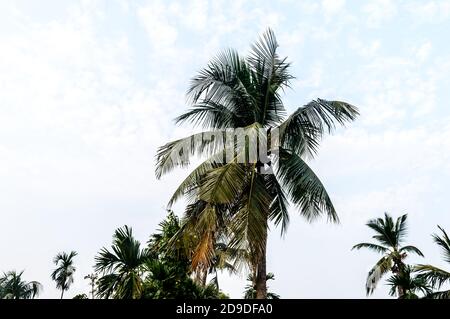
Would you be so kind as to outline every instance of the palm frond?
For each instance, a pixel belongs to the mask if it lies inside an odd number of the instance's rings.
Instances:
[[[97,282],[97,294],[96,292],[97,297],[107,299],[113,296],[115,291],[120,284],[121,278],[120,274],[112,273],[111,274],[107,274],[99,278]]]
[[[317,152],[319,144],[325,131],[332,132],[337,123],[343,125],[356,119],[359,113],[356,107],[345,102],[337,101],[329,101],[321,99],[317,99],[310,102],[304,106],[299,108],[291,115],[279,126],[280,136],[280,142],[281,146],[301,156],[314,156]]]
[[[224,145],[224,132],[216,131],[209,131],[195,134],[166,144],[158,149],[156,156],[156,177],[159,178],[166,173],[172,170],[176,167],[184,167],[189,165],[191,156],[197,155],[210,156],[219,152],[219,151],[223,151]]]
[[[219,152],[206,160],[196,167],[181,183],[173,194],[169,201],[168,205],[169,209],[179,198],[188,194],[192,191],[195,191],[195,197],[197,194],[196,190],[200,186],[202,179],[208,171],[212,170],[213,168],[218,167],[220,162],[223,158],[223,152]]]
[[[179,123],[189,122],[195,126],[202,126],[203,128],[214,129],[220,129],[229,127],[244,126],[245,122],[236,115],[236,113],[225,106],[212,101],[203,101],[194,105],[186,112],[176,118],[174,122]]]
[[[269,28],[256,43],[252,45],[252,50],[247,60],[252,70],[252,81],[258,89],[256,108],[256,121],[260,123],[264,126],[271,126],[280,122],[284,118],[285,110],[277,91],[289,87],[289,82],[293,77],[289,72],[289,63],[286,62],[286,58],[280,59],[276,51],[278,46],[274,32]]]
[[[212,169],[206,173],[200,186],[198,192],[199,199],[214,204],[229,204],[237,198],[242,191],[245,179],[246,171],[244,170],[242,165],[235,162],[232,162],[222,166]]]
[[[339,221],[337,214],[330,198],[324,186],[320,180],[310,167],[296,154],[282,148],[279,148],[279,154],[277,176],[286,190],[290,200],[299,208],[301,216],[305,216],[308,221],[312,221],[321,215],[325,214],[330,221],[337,222]]]
[[[447,291],[442,291],[432,292],[429,294],[428,294],[427,298],[432,299],[450,299],[450,290],[445,290]]]
[[[215,232],[218,228],[217,219],[217,212],[214,205],[207,204],[201,213],[195,225],[195,233],[197,234],[198,238],[196,246],[193,251],[192,262],[192,266],[193,270],[197,270],[200,268],[204,270],[208,269],[211,265],[214,257]]]
[[[399,250],[400,253],[404,252],[408,252],[413,253],[419,256],[424,257],[423,253],[416,247],[414,246],[409,245],[401,248]]]
[[[251,172],[247,182],[244,187],[238,205],[237,211],[229,223],[230,235],[230,240],[229,245],[234,248],[249,248],[255,259],[262,252],[266,244],[267,228],[267,223],[269,212],[270,200],[270,196],[265,188],[264,181],[262,177],[256,173],[256,169],[253,169]]]
[[[251,71],[245,60],[240,58],[237,52],[233,50],[226,50],[221,53],[208,64],[207,68],[200,71],[198,75],[191,80],[191,84],[187,94],[190,103],[201,105],[207,105],[206,109],[202,109],[195,106],[187,113],[178,118],[177,121],[182,121],[189,120],[204,127],[225,128],[224,123],[220,122],[219,119],[229,123],[231,127],[244,127],[256,121],[255,113],[253,109],[256,94],[252,80]],[[200,114],[205,117],[199,119]]]
[[[386,273],[390,271],[392,263],[392,259],[388,256],[383,256],[375,265],[369,272],[367,277],[366,284],[366,293],[367,295],[371,295],[375,289],[377,285],[381,279]]]
[[[366,225],[377,233],[371,237],[377,240],[383,245],[388,246],[393,248],[397,246],[397,236],[394,229],[394,225],[391,217],[385,213],[384,219],[380,218],[369,220]]]
[[[433,239],[436,244],[441,248],[443,255],[445,261],[449,263],[450,263],[450,239],[445,231],[442,227],[438,226],[442,233],[442,236],[436,235],[438,234],[433,234]]]
[[[281,223],[281,233],[282,235],[286,233],[289,222],[288,202],[287,195],[283,188],[278,181],[274,174],[265,174],[264,179],[266,184],[266,188],[272,199],[269,209],[269,220],[273,221],[277,227]]]
[[[396,241],[399,246],[403,241],[407,234],[407,222],[406,224],[407,218],[407,214],[405,214],[397,218],[397,220],[395,226]]]
[[[354,249],[360,250],[358,249],[365,248],[366,248],[374,251],[380,253],[385,253],[389,251],[389,249],[380,245],[369,243],[361,243],[352,247],[352,251]]]
[[[431,265],[426,265],[420,264],[415,267],[415,271],[419,272],[419,275],[429,281],[433,287],[435,287],[440,288],[444,283],[449,282],[450,282],[450,272],[445,271],[445,270],[439,268]]]

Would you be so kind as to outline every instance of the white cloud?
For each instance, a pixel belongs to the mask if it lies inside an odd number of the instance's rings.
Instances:
[[[450,2],[443,0],[438,1],[424,1],[408,2],[407,9],[411,14],[415,23],[441,23],[447,20],[450,16]]]
[[[309,70],[305,72],[304,71],[305,75],[301,80],[300,78],[297,85],[299,87],[304,87],[319,88],[322,86],[323,82],[323,77],[325,72],[325,68],[323,64],[322,64],[318,62],[312,64]]]
[[[378,27],[393,18],[397,13],[397,6],[395,1],[389,0],[372,0],[365,3],[362,10],[364,15],[364,19],[369,27]]]
[[[434,110],[436,106],[436,88],[439,84],[438,80],[442,70],[442,65],[438,62],[434,63],[425,73],[421,68],[420,65],[415,57],[402,58],[398,57],[390,57],[376,56],[373,60],[357,70],[354,75],[348,90],[353,90],[356,88],[364,92],[363,99],[360,103],[363,111],[363,115],[362,120],[367,124],[373,125],[398,123],[396,125],[401,125],[412,116],[418,117],[427,114]]]
[[[170,11],[170,8],[160,1],[154,1],[143,7],[140,7],[137,12],[139,19],[144,26],[150,38],[150,41],[155,49],[158,49],[162,47],[166,47],[174,44],[178,36],[178,31],[173,21],[167,16]],[[173,9],[177,7],[172,7]]]
[[[189,2],[188,8],[183,10],[180,14],[180,18],[184,16],[184,21],[187,26],[197,31],[202,31],[203,29],[208,27],[208,16],[209,4],[207,0],[195,0]]]
[[[349,47],[357,54],[367,58],[375,56],[380,48],[381,44],[380,40],[373,40],[369,42],[371,43],[365,43],[358,37],[351,37],[349,40]]]
[[[424,43],[419,47],[418,47],[416,51],[416,55],[417,59],[421,62],[425,61],[429,56],[432,49],[432,45],[431,42],[428,41]]]
[[[326,16],[331,16],[338,13],[344,8],[346,1],[344,0],[323,0],[322,3],[322,7]]]

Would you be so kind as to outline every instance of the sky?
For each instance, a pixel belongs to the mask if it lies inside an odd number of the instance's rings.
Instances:
[[[77,250],[75,281],[66,297],[89,292],[88,281],[82,278],[93,271],[94,257],[101,247],[110,245],[113,231],[124,224],[132,227],[137,239],[144,243],[166,214],[165,206],[176,185],[190,170],[181,168],[156,181],[154,156],[158,146],[193,132],[190,126],[176,127],[172,119],[187,109],[185,94],[190,78],[221,50],[232,47],[245,55],[251,45],[267,27],[273,28],[278,39],[280,55],[292,62],[293,86],[283,96],[286,108],[290,112],[316,98],[343,100],[359,107],[361,115],[356,122],[324,139],[317,157],[310,163],[327,188],[341,220],[339,226],[319,220],[310,225],[291,207],[291,223],[286,236],[282,238],[278,229],[271,227],[268,252],[268,271],[276,274],[268,289],[286,298],[365,298],[365,280],[367,272],[379,257],[374,252],[350,251],[353,244],[370,240],[371,233],[364,223],[387,212],[396,217],[406,212],[410,216],[407,242],[420,248],[427,258],[407,257],[409,263],[429,263],[447,268],[431,238],[438,224],[450,231],[448,200],[450,185],[450,44],[447,36],[450,29],[450,1],[355,1],[335,0],[313,1],[140,1],[0,0],[0,271],[25,270],[23,279],[39,281],[45,286],[40,298],[57,298],[59,294],[50,278],[53,257],[60,251]],[[223,274],[219,279],[223,290],[232,297],[240,298],[245,285],[245,274],[232,277]],[[387,298],[388,289],[383,281],[371,298]],[[181,202],[174,208],[180,216],[184,207]]]

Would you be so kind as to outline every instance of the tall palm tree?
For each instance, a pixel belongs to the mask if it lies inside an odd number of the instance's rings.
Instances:
[[[422,293],[426,297],[432,292],[431,288],[426,279],[420,276],[413,276],[414,269],[411,265],[407,265],[402,272],[392,275],[387,281],[391,288],[389,293],[392,297],[398,295],[399,291],[403,291],[403,295],[399,296],[399,298],[406,299],[418,299],[419,297],[418,293]]]
[[[27,282],[22,279],[23,271],[18,273],[15,271],[11,271],[4,273],[0,279],[0,299],[32,299],[39,295],[40,291],[42,290],[42,286],[39,282],[35,281]]]
[[[379,261],[375,264],[368,274],[366,284],[366,291],[367,295],[372,294],[382,276],[391,271],[395,275],[402,275],[406,268],[404,260],[409,252],[423,257],[422,252],[414,246],[409,245],[405,246],[401,246],[405,239],[407,232],[407,213],[401,216],[394,222],[391,216],[385,213],[384,218],[370,219],[366,225],[376,233],[372,238],[376,240],[377,244],[371,243],[362,243],[355,245],[352,249],[357,249],[366,248],[383,255]],[[399,298],[403,298],[406,288],[398,284],[398,292]]]
[[[73,264],[73,260],[77,253],[78,252],[72,251],[69,254],[65,252],[59,253],[54,257],[54,264],[58,267],[52,272],[51,277],[56,283],[56,288],[61,290],[61,294],[60,298],[62,299],[65,291],[69,289],[74,280],[73,276],[76,270]]]
[[[102,298],[129,299],[136,299],[141,298],[143,287],[143,282],[142,275],[144,271],[144,264],[149,257],[149,252],[147,248],[141,249],[140,244],[133,236],[131,227],[125,226],[116,230],[113,236],[113,241],[111,250],[104,247],[95,258],[96,262],[94,268],[101,276],[98,280],[98,286],[97,295]]]
[[[431,285],[435,288],[439,289],[446,283],[450,283],[450,271],[447,271],[435,266],[429,265],[417,265],[416,270],[420,273],[419,277],[420,276],[430,281]],[[444,260],[448,263],[450,263],[450,238],[442,227],[438,226],[439,230],[441,231],[442,235],[434,234],[432,236],[434,241],[441,249]],[[439,299],[450,299],[450,290],[440,291],[431,293],[428,297]]]
[[[189,122],[209,130],[168,143],[158,149],[156,171],[157,179],[176,167],[187,166],[192,156],[201,155],[209,157],[182,182],[169,201],[169,206],[184,195],[192,204],[202,201],[204,208],[192,216],[193,229],[200,233],[193,260],[195,264],[207,269],[214,256],[214,244],[220,236],[226,235],[232,247],[247,249],[251,258],[249,267],[254,274],[257,293],[256,298],[266,298],[266,252],[269,221],[281,226],[281,233],[285,232],[289,223],[288,198],[297,207],[301,215],[310,221],[324,214],[332,221],[337,222],[338,218],[330,198],[321,181],[305,161],[315,155],[324,133],[333,131],[335,125],[353,121],[358,114],[357,108],[345,102],[316,99],[299,108],[287,118],[281,95],[294,77],[288,72],[290,64],[277,55],[278,44],[273,31],[269,29],[252,47],[250,55],[244,58],[232,49],[221,53],[193,78],[187,94],[192,108],[177,118],[176,123]],[[246,141],[240,144],[233,139],[225,140],[229,129],[239,129],[244,135],[256,137],[257,142],[266,141],[268,151],[259,148],[260,153],[266,156],[257,160],[250,159],[248,148],[256,146]]]

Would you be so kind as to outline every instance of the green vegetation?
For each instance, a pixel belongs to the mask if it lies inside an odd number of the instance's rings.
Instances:
[[[169,242],[180,229],[179,219],[170,211],[167,218],[160,224],[161,228],[158,233],[152,235],[148,243],[148,247],[141,248],[139,243],[133,236],[131,228],[125,226],[116,230],[114,234],[111,249],[103,248],[96,257],[95,270],[101,275],[98,280],[97,296],[101,298],[132,299],[153,298],[151,299],[185,298],[195,299],[200,298],[221,298],[225,297],[215,285],[198,285],[190,276],[190,261],[183,253],[182,249],[173,249],[169,246]]]
[[[378,242],[377,244],[369,243],[361,243],[356,245],[351,249],[357,249],[366,248],[383,255],[368,273],[366,284],[366,289],[367,295],[371,294],[382,277],[389,272],[393,274],[387,279],[387,283],[391,288],[389,294],[392,296],[396,296],[400,299],[415,299],[422,298],[445,299],[450,299],[450,291],[434,291],[434,289],[440,289],[443,284],[450,282],[450,273],[437,267],[429,265],[419,265],[413,266],[404,263],[408,253],[412,253],[424,257],[423,253],[416,247],[411,245],[401,246],[405,239],[407,232],[407,214],[400,216],[394,224],[393,218],[389,214],[385,213],[383,218],[372,219],[366,225],[376,233],[371,237]],[[442,237],[434,233],[433,238],[443,251],[444,259],[450,263],[450,241],[444,229],[438,226],[442,233]]]
[[[68,290],[73,282],[74,281],[73,276],[76,270],[76,269],[73,265],[73,258],[78,254],[74,251],[72,251],[68,254],[64,252],[58,253],[54,259],[54,264],[58,266],[51,275],[52,280],[56,281],[56,288],[61,290],[61,299],[63,298],[64,292]]]
[[[27,282],[22,279],[23,271],[18,273],[15,271],[11,271],[4,273],[0,279],[0,299],[32,299],[39,295],[40,290],[41,291],[42,287],[40,283],[36,281]]]
[[[418,265],[416,268],[422,278],[430,282],[433,288],[439,289],[446,283],[450,283],[450,272],[431,265]],[[438,227],[442,233],[442,237],[436,234],[433,235],[433,239],[436,244],[441,248],[444,259],[447,263],[450,263],[450,239],[444,229],[439,226]],[[450,299],[450,290],[445,290],[443,291],[437,291],[430,294],[430,297],[438,299]]]
[[[251,282],[246,286],[246,288],[244,292],[244,299],[255,299],[256,297],[256,287],[254,283],[255,281],[252,274],[248,274],[247,281]],[[278,299],[281,297],[277,294],[272,292],[267,292],[267,299]],[[269,272],[270,273],[267,273],[266,279],[267,281],[272,280],[276,279],[275,278],[274,274]]]
[[[366,284],[366,291],[368,295],[372,293],[381,277],[389,272],[393,273],[397,283],[399,283],[399,279],[405,279],[404,274],[406,266],[404,262],[408,252],[416,254],[423,257],[422,252],[417,248],[413,246],[401,246],[406,236],[407,230],[406,222],[407,218],[406,214],[399,217],[395,223],[390,215],[385,212],[384,219],[381,218],[370,220],[366,225],[376,233],[372,238],[378,242],[377,244],[369,243],[361,243],[356,245],[351,249],[358,249],[365,248],[384,255],[377,262],[369,272]],[[399,297],[402,298],[405,293],[405,289],[400,283],[397,287]]]
[[[144,265],[149,256],[147,248],[141,249],[138,241],[134,239],[131,228],[125,226],[116,230],[113,236],[113,241],[111,249],[103,248],[95,258],[96,262],[94,268],[99,273],[102,275],[98,280],[98,290],[97,294],[101,297],[107,298],[111,297],[121,299],[131,299],[140,298],[142,294],[143,284],[143,280],[141,275],[144,271]]]
[[[398,296],[399,299],[419,299],[418,293],[422,293],[423,296],[429,296],[432,292],[430,285],[426,279],[422,277],[413,274],[414,268],[409,265],[405,265],[401,272],[398,272],[391,276],[387,281],[391,288],[389,294],[392,296]]]

